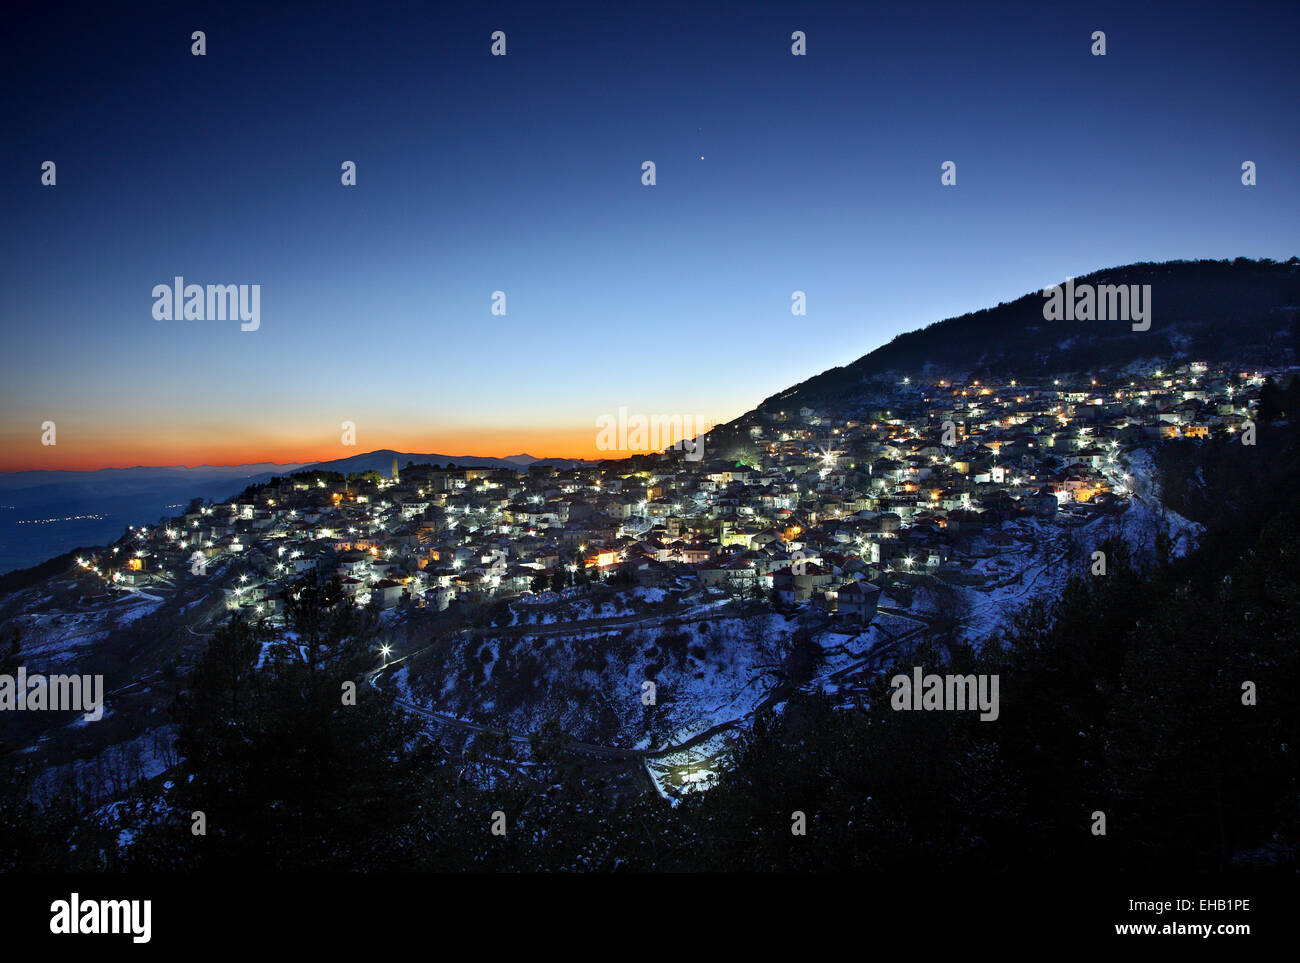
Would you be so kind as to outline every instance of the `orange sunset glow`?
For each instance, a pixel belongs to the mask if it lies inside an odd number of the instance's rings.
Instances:
[[[90,470],[144,466],[176,466],[313,463],[345,458],[379,449],[467,457],[508,457],[525,453],[538,458],[567,458],[592,460],[627,457],[637,451],[600,451],[596,445],[596,430],[584,427],[448,429],[434,431],[396,430],[371,433],[358,430],[356,446],[343,446],[338,432],[329,437],[287,437],[266,432],[231,432],[211,426],[208,430],[190,431],[177,427],[145,432],[119,428],[101,431],[71,421],[58,423],[57,445],[42,446],[39,429],[21,434],[11,430],[1,434],[0,470]]]

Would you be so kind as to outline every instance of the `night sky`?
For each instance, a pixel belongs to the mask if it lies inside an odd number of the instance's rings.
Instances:
[[[619,410],[729,420],[776,391],[860,356],[903,331],[1012,298],[1070,276],[1131,261],[1244,256],[1284,259],[1300,252],[1296,42],[1300,3],[1209,5],[1023,4],[824,5],[601,4],[347,6],[285,15],[238,3],[79,8],[52,3],[8,5],[0,63],[5,93],[0,154],[1,469],[318,460],[379,448],[459,454],[595,457],[596,417]],[[261,284],[261,328],[243,333],[237,321],[155,321],[151,289],[179,274],[189,283]],[[340,445],[340,422],[357,423],[357,448]],[[1092,30],[1106,31],[1107,56],[1090,55]],[[41,422],[57,422],[58,445],[41,446]],[[191,31],[206,31],[207,56],[191,56]],[[792,31],[806,31],[808,56],[791,56]],[[807,317],[790,314],[792,291],[807,292]],[[1258,186],[1241,186],[1242,161],[1257,163]],[[492,31],[506,31],[507,56],[490,55]],[[940,185],[940,164],[957,163],[957,186]],[[357,187],[339,184],[345,160],[357,163]],[[43,161],[57,163],[57,186],[41,186]],[[642,161],[656,162],[657,185],[641,185]],[[491,315],[494,290],[506,292],[507,315]]]

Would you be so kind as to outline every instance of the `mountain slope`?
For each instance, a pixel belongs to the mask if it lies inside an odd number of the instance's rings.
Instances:
[[[1286,350],[1296,352],[1295,320],[1300,307],[1300,258],[1283,262],[1264,260],[1144,262],[1100,271],[1074,279],[1076,284],[1149,284],[1152,308],[1150,330],[1134,331],[1129,321],[1045,321],[1043,291],[1036,291],[998,306],[947,319],[899,336],[848,365],[830,369],[758,404],[759,411],[825,405],[853,397],[868,380],[888,373],[916,377],[1016,377],[1027,379],[1042,375],[1117,370],[1141,360],[1201,359],[1209,362],[1231,359],[1276,363]]]

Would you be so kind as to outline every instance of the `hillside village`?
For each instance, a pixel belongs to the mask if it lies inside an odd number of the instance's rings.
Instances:
[[[653,586],[690,584],[790,606],[811,605],[846,623],[870,623],[884,582],[925,573],[955,585],[978,586],[997,575],[981,562],[1001,553],[1012,537],[1003,529],[1019,518],[1070,526],[1125,511],[1132,492],[1125,455],[1161,439],[1234,435],[1247,427],[1270,371],[1223,371],[1195,363],[1130,378],[1122,383],[894,381],[883,383],[859,410],[759,410],[726,427],[734,440],[692,462],[679,449],[565,469],[535,463],[526,470],[406,465],[354,476],[308,471],[272,481],[218,506],[192,503],[186,513],[127,533],[114,546],[78,562],[114,588],[164,587],[175,576],[220,571],[228,607],[275,621],[287,586],[308,571],[339,578],[356,603],[391,610],[413,605],[440,611],[470,603],[532,595],[542,600],[596,578]]]

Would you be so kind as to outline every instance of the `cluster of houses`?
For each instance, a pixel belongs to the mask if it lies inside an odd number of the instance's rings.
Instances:
[[[962,584],[979,584],[972,563],[1003,549],[1003,523],[1021,516],[1074,525],[1126,507],[1123,451],[1166,438],[1202,438],[1240,431],[1257,402],[1265,374],[1213,370],[1206,364],[1190,364],[1117,383],[902,382],[860,409],[756,410],[729,427],[738,444],[706,446],[706,457],[687,461],[679,450],[569,467],[536,462],[527,469],[410,465],[350,478],[309,471],[277,480],[220,505],[200,505],[150,528],[132,530],[99,565],[117,585],[136,586],[177,575],[202,574],[220,559],[228,605],[270,618],[282,609],[284,591],[307,570],[335,577],[360,606],[433,608],[554,591],[577,580],[614,576],[648,586],[694,584],[794,606],[811,603],[848,620],[871,621],[883,579],[929,575]]]

